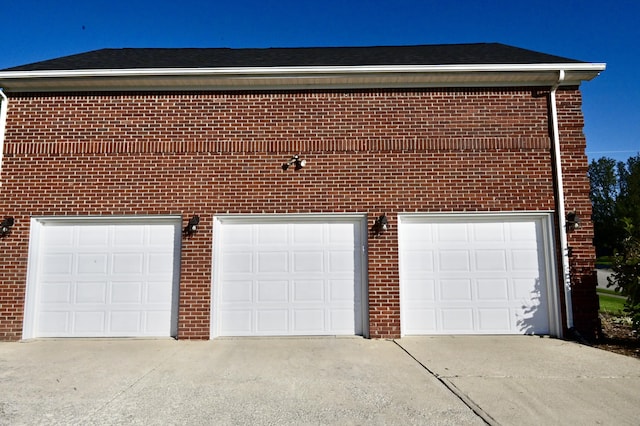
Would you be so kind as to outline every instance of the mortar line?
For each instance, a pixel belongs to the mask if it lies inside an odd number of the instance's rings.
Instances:
[[[393,342],[405,353],[419,365],[443,385],[488,425],[493,426],[500,426],[500,423],[495,420],[469,397],[459,389],[449,380],[439,375],[430,369],[430,368],[420,361],[399,343],[393,338]]]

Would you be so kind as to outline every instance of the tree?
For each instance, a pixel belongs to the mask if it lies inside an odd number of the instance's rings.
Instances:
[[[592,162],[589,167],[589,176],[591,184],[590,196],[592,201],[596,251],[600,255],[613,253],[612,265],[613,275],[608,279],[609,285],[627,297],[624,310],[630,316],[633,328],[640,334],[640,153],[636,156],[629,158],[626,163],[604,158]]]
[[[618,164],[619,186],[619,194],[616,201],[616,216],[621,220],[625,219],[631,223],[632,227],[624,226],[625,232],[624,237],[628,237],[628,232],[632,232],[634,237],[640,237],[640,154],[636,156],[629,158],[625,164],[622,162]]]
[[[625,218],[624,222],[626,235],[622,242],[622,248],[615,254],[612,264],[613,274],[608,279],[608,286],[614,286],[616,291],[620,291],[627,299],[624,306],[624,310],[631,318],[633,329],[640,334],[640,239],[637,235],[637,228],[632,224],[630,219]]]
[[[617,245],[618,237],[620,234],[616,221],[617,214],[616,201],[620,190],[619,185],[619,178],[620,168],[616,161],[610,158],[603,157],[597,160],[592,160],[589,166],[588,171],[590,182],[590,196],[592,204],[592,218],[594,225],[594,243],[596,250],[598,256],[608,256],[612,255]]]

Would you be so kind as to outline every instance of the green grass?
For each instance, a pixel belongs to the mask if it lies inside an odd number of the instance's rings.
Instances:
[[[603,312],[612,314],[617,315],[621,314],[624,306],[625,300],[624,298],[612,296],[610,295],[601,293],[601,288],[597,291],[599,292],[600,312]]]
[[[602,256],[598,258],[597,258],[595,264],[596,262],[596,267],[603,268],[611,268],[612,264],[612,257],[610,256]]]
[[[622,297],[621,293],[614,290],[613,291],[613,287],[612,287],[608,289],[598,287],[597,289],[597,293],[605,294],[610,295],[616,295]]]

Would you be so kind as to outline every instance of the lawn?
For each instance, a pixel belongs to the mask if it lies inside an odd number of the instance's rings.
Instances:
[[[619,296],[609,295],[611,294],[605,294],[598,290],[598,294],[600,303],[600,312],[608,313],[616,315],[620,315],[624,306],[625,299]]]

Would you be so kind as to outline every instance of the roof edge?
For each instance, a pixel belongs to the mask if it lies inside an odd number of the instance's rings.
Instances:
[[[559,71],[564,71],[566,75],[563,85],[575,85],[593,79],[607,67],[605,63],[549,63],[540,64],[419,65],[260,67],[202,68],[103,69],[28,71],[0,71],[0,86],[8,92],[35,92],[133,90],[251,90],[317,88],[356,88],[373,87],[424,87],[536,85],[551,85],[557,83]]]

